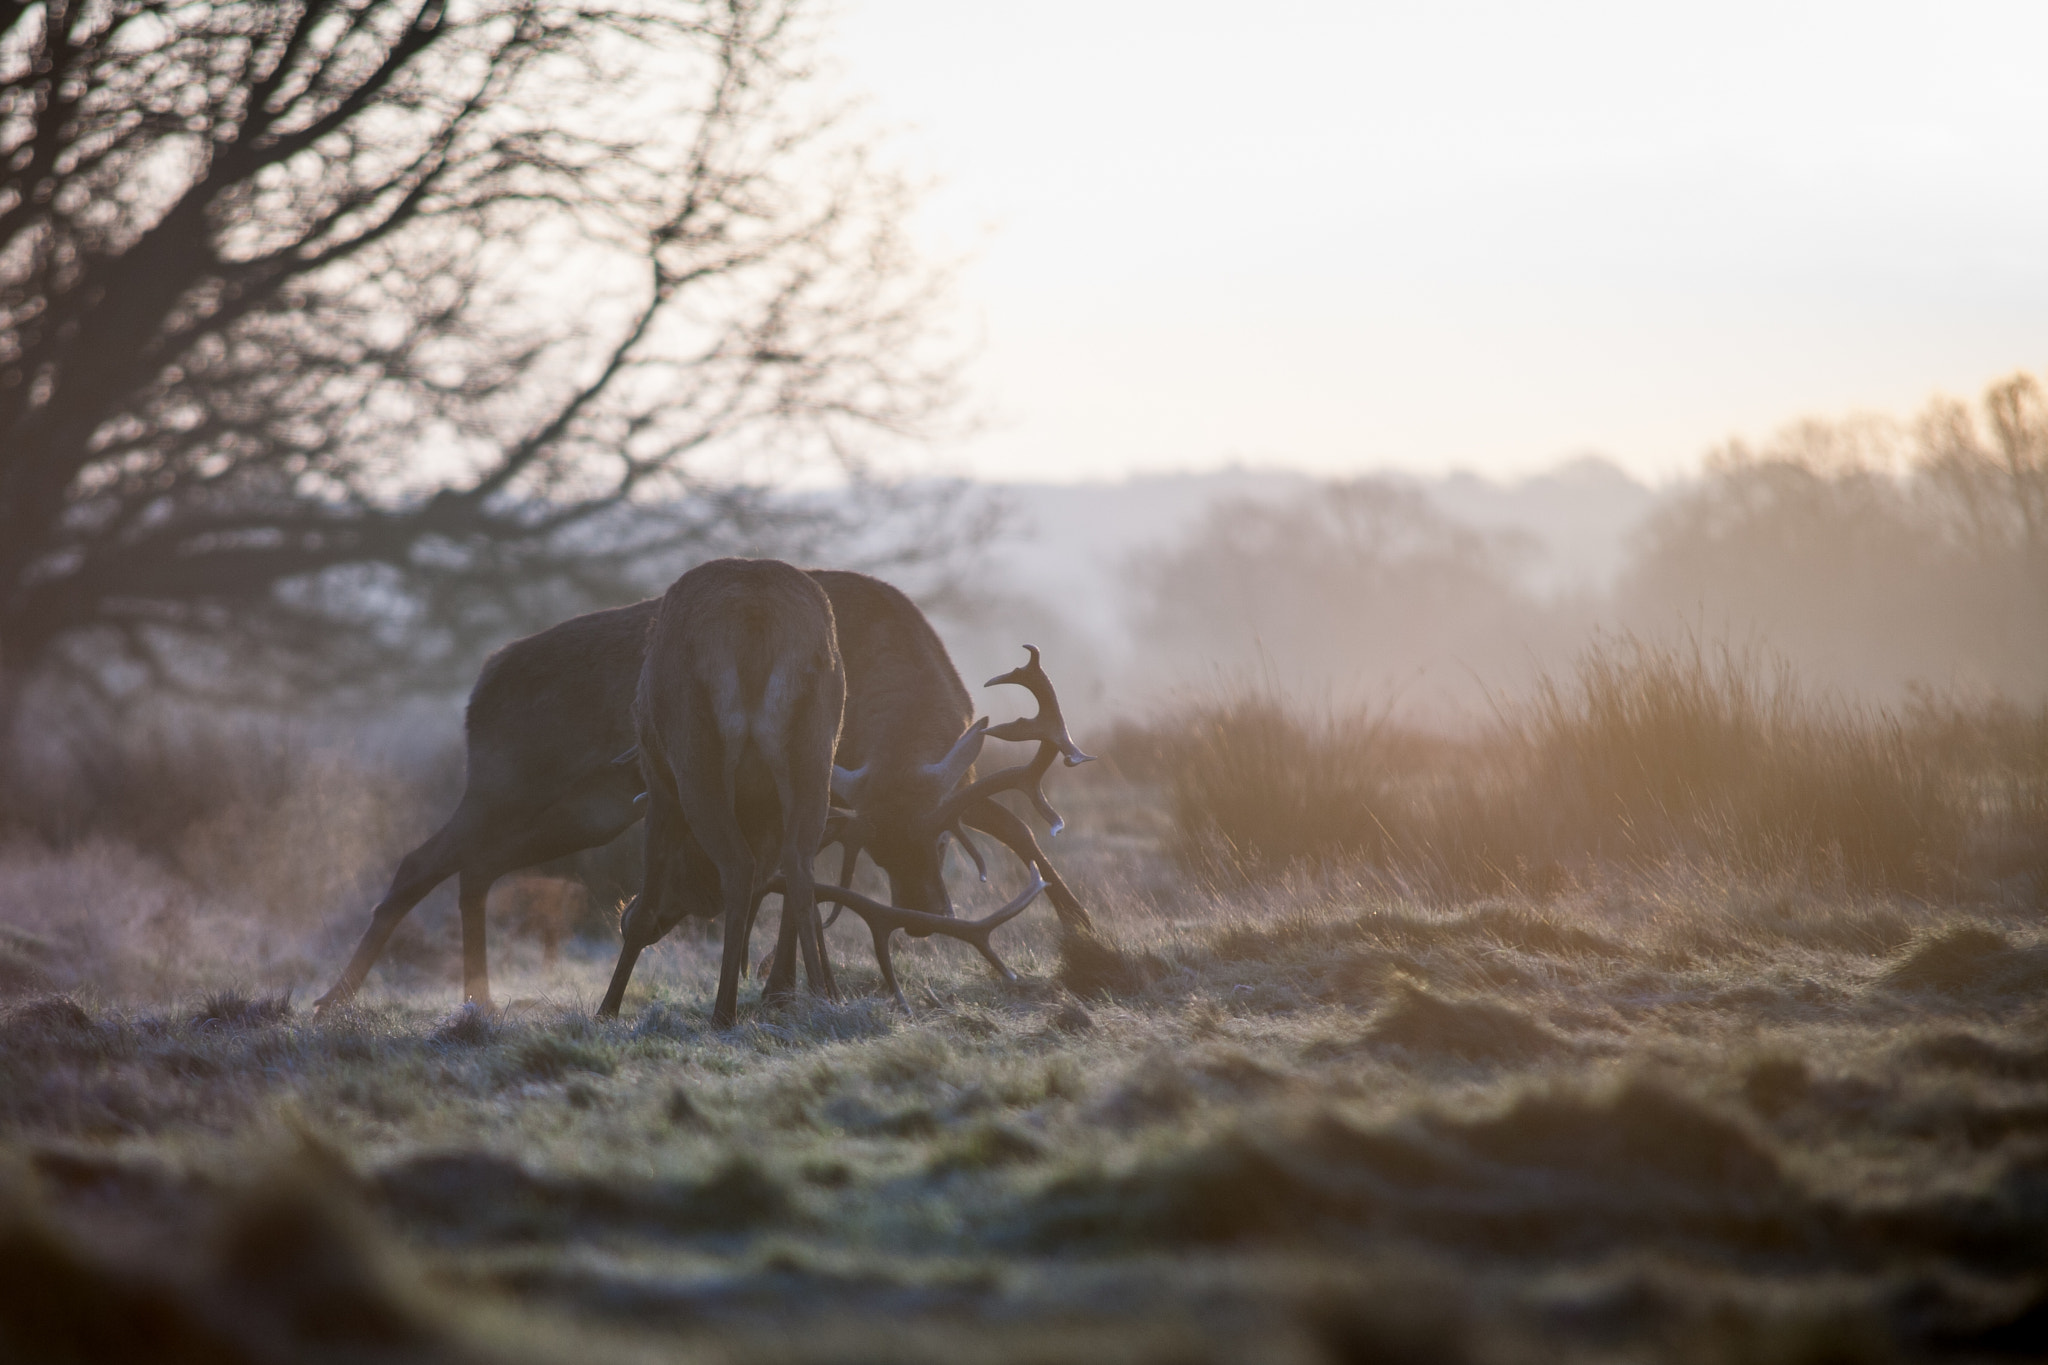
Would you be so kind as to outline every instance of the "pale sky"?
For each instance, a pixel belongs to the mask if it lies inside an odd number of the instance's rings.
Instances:
[[[957,292],[963,320],[982,342],[970,379],[990,429],[940,453],[961,471],[993,478],[1078,478],[1245,463],[1338,472],[1383,468],[1515,474],[1595,451],[1653,479],[1681,472],[1728,435],[1760,437],[1799,415],[1909,414],[1936,391],[1970,396],[2014,369],[2048,370],[2048,4],[1261,3],[1256,5],[1120,0],[1003,5],[946,0],[841,0],[832,53],[905,166],[938,178],[919,223],[933,252],[970,256]]]

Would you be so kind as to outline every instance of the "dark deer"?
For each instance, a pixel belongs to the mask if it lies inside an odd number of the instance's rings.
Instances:
[[[847,882],[859,852],[868,850],[891,875],[892,892],[902,883],[891,866],[914,865],[919,854],[937,862],[946,836],[958,839],[986,878],[986,867],[967,830],[968,825],[996,835],[1054,891],[1056,910],[1065,888],[1023,821],[991,799],[1002,791],[1023,791],[1056,835],[1065,823],[1043,795],[1041,780],[1057,755],[1070,767],[1093,760],[1071,740],[1054,690],[1035,647],[1027,645],[1028,663],[989,680],[984,686],[1014,684],[1026,687],[1038,702],[1039,713],[990,728],[985,718],[966,728],[939,762],[927,765],[897,765],[892,769],[834,767],[834,795],[854,808],[838,829],[844,853],[840,882]],[[1038,750],[1029,762],[962,786],[986,738],[1038,743]],[[935,866],[931,872],[943,905],[945,890]],[[1074,928],[1087,928],[1085,914]]]
[[[458,877],[465,1000],[489,1005],[485,928],[486,897],[493,882],[511,872],[611,841],[641,817],[635,798],[644,790],[637,762],[614,761],[633,746],[632,705],[656,600],[583,615],[503,647],[484,664],[466,711],[467,779],[464,794],[446,824],[404,858],[350,961],[315,1008],[331,1006],[352,997],[411,908],[451,875]]]
[[[405,858],[346,969],[316,1006],[333,1005],[354,995],[407,912],[450,875],[459,877],[465,999],[489,1004],[484,901],[492,881],[514,870],[608,842],[640,818],[642,786],[631,714],[648,632],[660,600],[580,616],[505,646],[485,664],[467,710],[468,782],[460,804],[443,827]],[[856,777],[863,804],[855,840],[886,873],[896,905],[942,917],[951,910],[942,875],[943,850],[928,818],[951,793],[968,765],[948,763],[972,716],[967,692],[929,621],[902,592],[866,574],[821,570],[810,573],[832,604],[848,692],[836,762]],[[955,822],[991,834],[1036,870],[1064,926],[1086,932],[1090,919],[1021,818],[993,801],[981,800]],[[841,884],[851,876],[851,857],[842,865]]]
[[[723,928],[722,961],[712,1019],[721,1028],[734,1023],[750,921],[771,867],[778,869],[784,905],[767,994],[793,990],[797,949],[802,946],[814,982],[820,977],[813,863],[829,818],[831,772],[845,701],[845,680],[830,601],[817,581],[781,561],[722,559],[690,569],[664,595],[650,629],[634,707],[639,762],[648,795],[643,890],[623,924],[624,948],[598,1014],[615,1016],[641,950],[702,904],[703,879],[683,866],[681,847],[690,840],[712,866]]]

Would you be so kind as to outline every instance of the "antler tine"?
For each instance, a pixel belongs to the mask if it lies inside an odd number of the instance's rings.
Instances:
[[[1055,690],[1041,665],[1039,652],[1034,646],[1025,645],[1030,657],[1024,666],[990,680],[988,686],[1011,683],[1027,687],[1039,703],[1039,714],[988,728],[986,735],[1013,741],[1036,741],[1039,747],[1031,762],[992,773],[955,793],[940,805],[939,827],[951,827],[974,802],[1007,790],[1023,790],[1055,835],[1064,828],[1064,820],[1045,797],[1040,784],[1056,753],[1064,756],[1068,767],[1092,760],[1092,756],[1081,751],[1068,734]]]
[[[1007,684],[1021,685],[1031,692],[1040,707],[1037,716],[1013,720],[989,729],[989,737],[1018,742],[1035,741],[1053,746],[1060,751],[1069,767],[1092,761],[1094,757],[1083,752],[1068,733],[1058,698],[1049,677],[1043,670],[1038,649],[1027,643],[1028,663],[991,679],[984,685],[990,687]]]
[[[978,879],[985,884],[987,880],[987,866],[979,847],[967,834],[964,824],[957,821],[942,833],[949,834],[956,839],[971,858],[977,868]]]
[[[819,902],[831,901],[852,910],[869,925],[884,984],[907,1014],[911,1010],[894,975],[890,944],[891,933],[899,928],[955,938],[973,945],[1005,981],[1016,982],[1017,974],[1004,963],[991,947],[990,934],[1022,912],[1046,887],[1046,881],[1033,869],[1032,881],[1022,893],[991,914],[977,921],[962,921],[885,904],[838,886],[820,883],[815,887]],[[769,882],[770,889],[779,889],[780,877]]]
[[[835,842],[841,845],[842,857],[839,879],[841,883],[849,883],[855,871],[863,845],[857,812],[834,808],[830,810],[824,835],[820,842],[820,849]],[[835,904],[829,916],[824,919],[821,927],[828,929],[834,925],[842,912],[843,906]]]
[[[953,744],[946,755],[935,763],[925,765],[924,772],[934,779],[938,790],[949,791],[962,780],[978,758],[988,732],[989,724],[986,716],[977,719]]]

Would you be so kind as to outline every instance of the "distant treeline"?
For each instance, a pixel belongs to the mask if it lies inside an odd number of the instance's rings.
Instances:
[[[1181,543],[1137,563],[1149,689],[1214,675],[1342,705],[1371,701],[1405,712],[1460,711],[1527,688],[1543,670],[1565,666],[1597,628],[1624,630],[1651,642],[1700,636],[1762,646],[1788,659],[1811,686],[1896,700],[1914,686],[1962,696],[2036,699],[2048,692],[2048,397],[2035,379],[2021,374],[1991,387],[1978,410],[1943,399],[1906,424],[1872,419],[1800,422],[1761,446],[1734,442],[1710,454],[1701,477],[1669,493],[1636,536],[1626,567],[1609,592],[1543,599],[1526,588],[1517,567],[1527,542],[1453,521],[1417,489],[1377,477],[1329,484],[1286,504],[1239,500],[1217,505]]]

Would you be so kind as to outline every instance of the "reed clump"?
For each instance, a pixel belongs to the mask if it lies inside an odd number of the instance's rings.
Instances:
[[[1603,864],[1656,865],[1681,862],[1757,875],[1793,874],[1864,890],[1927,894],[2048,874],[2048,708],[1916,694],[1905,707],[1889,708],[1806,691],[1783,661],[1756,650],[1623,636],[1595,641],[1567,676],[1546,675],[1524,699],[1500,702],[1490,723],[1464,736],[1432,735],[1375,715],[1310,717],[1257,690],[1198,704],[1141,733],[1122,736],[1165,789],[1181,862],[1200,873],[1252,878],[1308,863],[1366,865],[1452,895],[1512,890],[1545,896]]]

